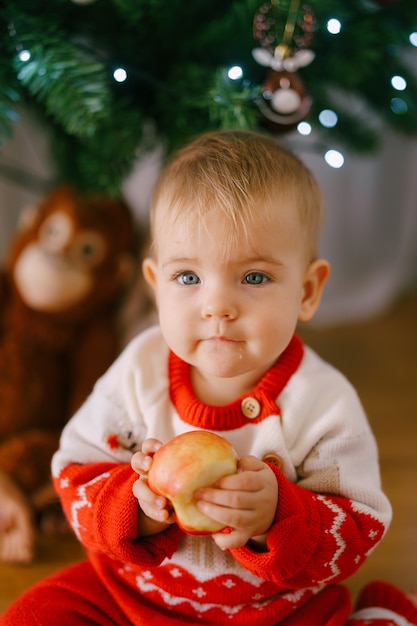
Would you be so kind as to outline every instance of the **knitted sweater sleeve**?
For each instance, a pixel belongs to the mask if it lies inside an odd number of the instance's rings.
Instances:
[[[308,351],[299,375],[292,378],[280,398],[283,407],[281,422],[285,435],[286,448],[282,446],[284,462],[282,470],[271,466],[276,476],[278,488],[278,502],[275,521],[268,534],[266,552],[255,553],[249,545],[233,551],[233,555],[244,567],[263,579],[272,581],[286,588],[298,589],[318,586],[343,580],[355,572],[383,537],[391,520],[391,507],[381,488],[376,443],[355,390],[341,374]],[[275,430],[279,430],[279,424],[275,423]],[[273,430],[268,437],[272,440]]]
[[[149,368],[134,368],[135,363],[153,355],[158,364],[167,356],[153,349],[154,335],[150,335],[150,349],[144,341],[133,342],[97,383],[89,397],[64,428],[59,447],[52,460],[52,473],[55,487],[69,522],[81,543],[88,549],[131,564],[140,563],[147,566],[158,565],[175,551],[183,534],[175,524],[163,532],[153,536],[139,539],[139,503],[132,491],[133,484],[139,478],[130,465],[132,453],[140,449],[143,441],[148,435],[143,415],[145,411],[141,403],[141,389],[154,388],[138,379],[138,375],[147,374]],[[159,413],[159,404],[154,405],[155,414]],[[157,388],[156,395],[164,398]]]
[[[133,483],[138,478],[129,465],[102,462],[83,465],[75,463],[67,466],[54,479],[55,488],[61,499],[64,511],[75,533],[82,544],[88,549],[128,563],[140,563],[148,566],[159,565],[165,557],[170,557],[175,551],[182,534],[177,525],[172,525],[162,533],[144,538],[138,538],[138,502],[132,492]]]
[[[349,499],[341,496],[317,494],[287,480],[281,471],[273,467],[278,482],[279,500],[275,521],[268,535],[267,544],[267,551],[261,553],[255,552],[248,546],[234,550],[233,555],[244,567],[265,580],[270,580],[284,587],[293,589],[316,586],[345,579],[358,569],[368,555],[381,539],[386,529],[385,524],[368,507],[360,507]]]

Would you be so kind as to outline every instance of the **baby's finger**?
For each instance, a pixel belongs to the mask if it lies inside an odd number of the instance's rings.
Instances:
[[[131,465],[134,471],[135,471],[141,475],[145,475],[146,476],[150,468],[152,462],[152,458],[155,452],[162,446],[162,442],[154,438],[148,438],[143,442],[141,451],[137,452],[132,456],[131,461]]]
[[[141,475],[146,475],[148,472],[152,462],[152,458],[142,452],[137,452],[132,456],[131,461],[131,465],[133,470],[137,473]]]
[[[148,438],[143,442],[142,447],[142,452],[146,455],[151,455],[151,456],[162,446],[162,442],[158,440],[155,438]]]
[[[266,465],[256,457],[252,455],[245,455],[239,460],[238,465],[238,472],[249,471],[261,471]]]
[[[132,489],[134,496],[139,500],[140,504],[145,503],[152,507],[160,509],[165,507],[167,503],[167,499],[162,496],[155,494],[149,487],[147,480],[142,478],[134,482]]]
[[[168,501],[162,496],[155,494],[149,487],[146,479],[141,478],[134,483],[132,490],[134,495],[137,499],[142,510],[150,517],[160,520],[167,519],[171,512],[167,510]]]
[[[210,518],[226,526],[233,528],[244,528],[252,524],[253,513],[251,510],[236,508],[231,508],[224,504],[220,504],[209,501],[197,500],[197,508]]]
[[[218,506],[229,510],[236,509],[253,509],[252,496],[252,492],[248,492],[236,489],[231,486],[230,490],[223,488],[215,488],[209,487],[200,489],[195,493],[195,497],[200,507],[204,508],[205,504],[217,505]]]
[[[217,546],[222,550],[239,548],[245,545],[249,541],[250,537],[246,531],[241,529],[232,529],[227,532],[221,532],[213,534],[212,537]]]

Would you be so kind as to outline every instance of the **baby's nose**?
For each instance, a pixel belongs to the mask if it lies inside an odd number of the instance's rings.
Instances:
[[[217,292],[212,292],[205,300],[202,307],[202,316],[206,319],[214,318],[219,319],[225,319],[229,320],[237,318],[237,306],[230,294],[227,294],[225,290],[220,290]]]

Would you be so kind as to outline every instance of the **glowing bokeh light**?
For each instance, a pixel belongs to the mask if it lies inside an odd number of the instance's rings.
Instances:
[[[297,131],[302,135],[306,136],[311,134],[312,130],[312,129],[311,125],[307,122],[303,121],[304,122],[300,122],[297,126]]]
[[[417,47],[417,32],[412,32],[409,37],[409,40],[411,44],[412,45],[416,47]]]
[[[344,162],[344,157],[342,153],[336,150],[332,149],[330,149],[325,153],[324,158],[327,164],[332,167],[335,168],[339,168],[343,166]]]
[[[27,49],[20,51],[18,56],[20,61],[25,62],[29,61],[31,57],[31,54]]]
[[[241,67],[236,65],[237,66],[232,66],[228,71],[228,77],[232,80],[237,80],[243,77],[243,71]]]
[[[405,90],[407,86],[407,82],[402,76],[396,75],[394,76],[393,76],[391,80],[391,84],[393,88],[399,91],[401,91]]]
[[[335,35],[340,33],[342,25],[340,21],[336,18],[332,18],[330,19],[329,19],[326,26],[329,33]]]
[[[319,120],[322,125],[323,126],[327,128],[332,128],[336,125],[338,121],[338,117],[336,113],[332,110],[328,109],[325,109],[320,112],[319,116]]]
[[[399,98],[392,98],[390,102],[390,107],[393,113],[400,115],[406,114],[408,110],[408,106],[407,104],[403,99]]]
[[[127,80],[127,73],[125,69],[123,68],[119,67],[113,72],[113,76],[116,81],[121,83]]]

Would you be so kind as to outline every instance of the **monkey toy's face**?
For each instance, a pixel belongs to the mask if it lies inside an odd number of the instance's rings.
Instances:
[[[128,258],[132,262],[131,240],[127,236],[124,241],[115,215],[109,220],[108,211],[97,212],[95,206],[79,208],[74,198],[68,197],[64,202],[62,197],[52,206],[48,202],[45,210],[37,214],[35,219],[25,231],[16,244],[11,267],[14,284],[21,298],[27,306],[35,310],[51,313],[59,313],[80,305],[94,297],[101,300],[119,289],[125,277],[123,273]],[[127,231],[125,223],[121,230]]]
[[[107,252],[105,238],[93,230],[86,230],[74,233],[73,224],[68,213],[58,211],[48,216],[39,229],[38,239],[29,244],[21,253],[14,268],[14,280],[25,303],[30,307],[36,310],[61,311],[82,300],[93,289],[93,268],[100,264]]]

